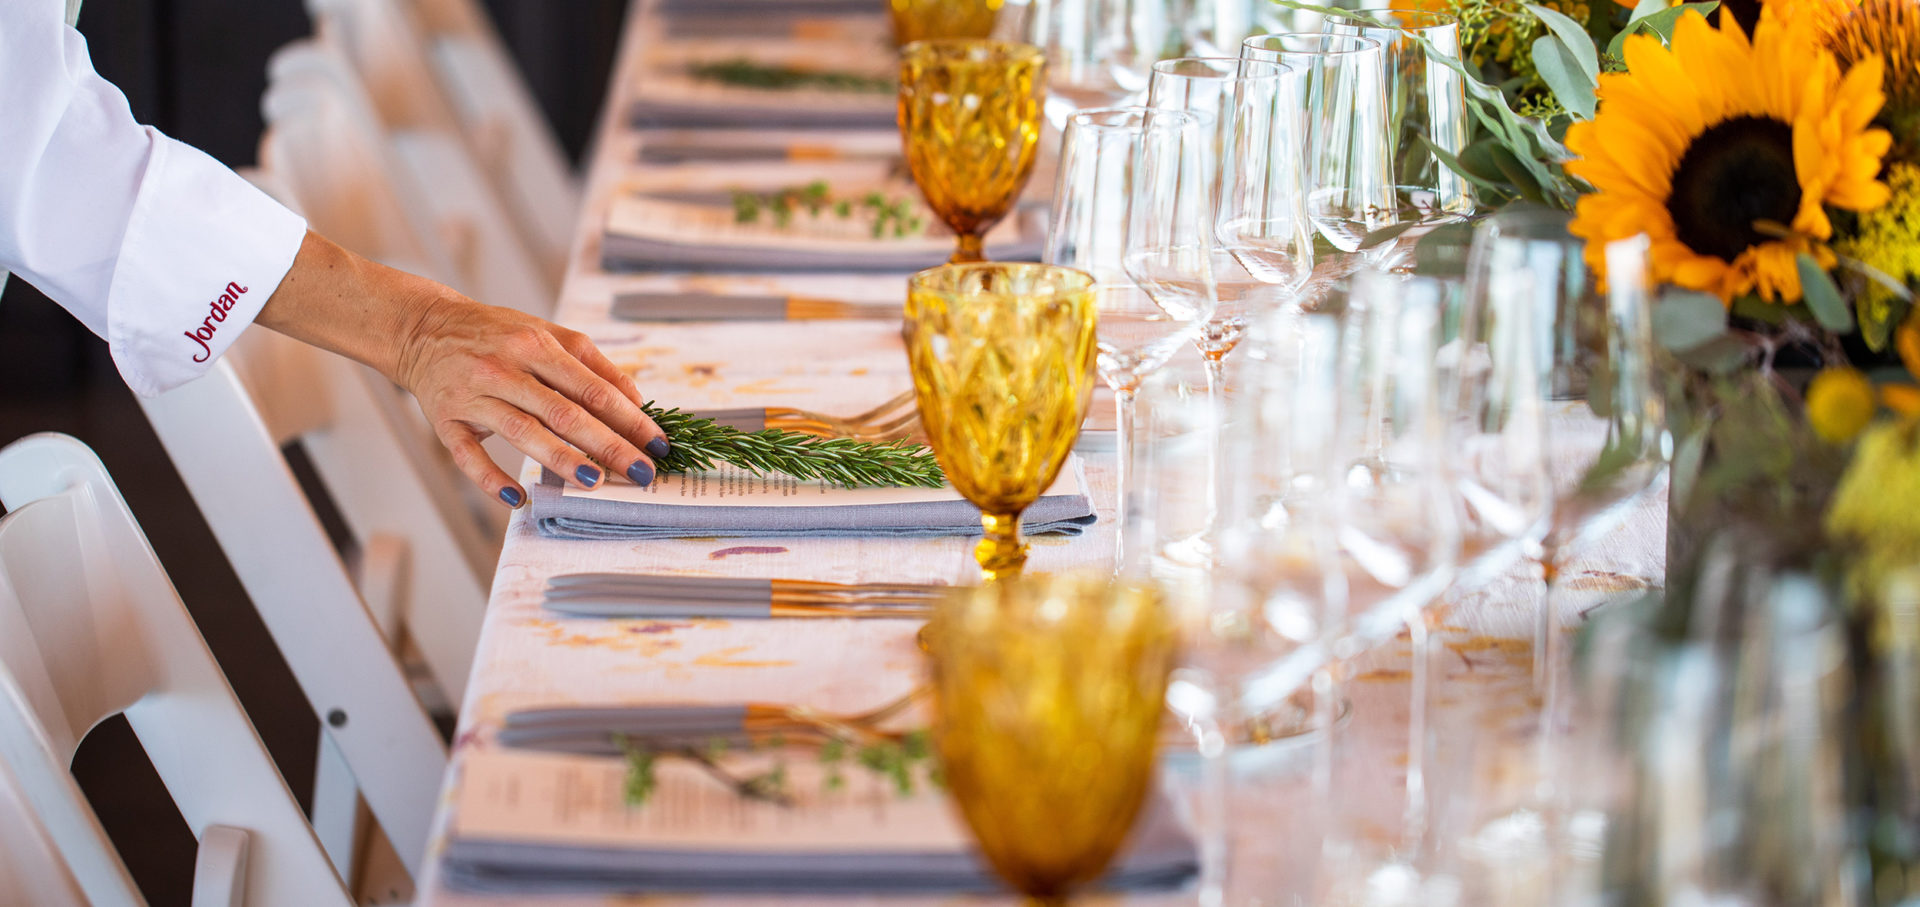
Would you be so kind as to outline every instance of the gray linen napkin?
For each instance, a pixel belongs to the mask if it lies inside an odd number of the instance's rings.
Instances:
[[[443,879],[455,890],[486,894],[698,892],[814,894],[992,892],[1005,890],[973,851],[880,854],[874,853],[727,853],[540,846],[453,838],[446,846]],[[1183,887],[1198,873],[1198,858],[1192,839],[1180,826],[1167,802],[1155,794],[1145,807],[1132,838],[1098,887],[1110,890],[1168,890]]]
[[[930,537],[980,535],[979,510],[964,500],[912,504],[802,507],[742,507],[647,504],[562,495],[562,478],[544,469],[541,481],[533,487],[530,514],[540,534],[557,538],[600,540],[637,540],[696,537],[736,538],[867,537]],[[1079,535],[1097,519],[1089,497],[1082,494],[1043,496],[1023,513],[1022,530],[1029,535]],[[1082,474],[1078,487],[1087,487]]]

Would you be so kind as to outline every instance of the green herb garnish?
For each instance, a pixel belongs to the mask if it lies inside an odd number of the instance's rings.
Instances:
[[[882,443],[820,437],[776,429],[745,432],[677,409],[662,409],[650,401],[642,407],[669,438],[672,453],[655,465],[662,474],[712,470],[716,462],[725,462],[757,474],[777,473],[805,481],[820,481],[848,487],[941,487],[945,478],[930,448],[905,441]]]
[[[784,91],[810,88],[854,93],[885,94],[896,91],[896,83],[892,78],[842,71],[820,70],[765,64],[742,58],[693,64],[688,67],[689,74],[696,78],[735,86]]]

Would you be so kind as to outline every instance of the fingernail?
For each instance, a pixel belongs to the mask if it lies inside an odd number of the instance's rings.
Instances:
[[[642,460],[635,462],[626,469],[626,476],[635,484],[641,486],[648,486],[654,478],[655,470],[648,462]]]
[[[512,508],[517,508],[521,503],[523,499],[523,495],[519,489],[510,486],[501,489],[498,496],[507,505]]]
[[[663,435],[648,442],[645,446],[645,451],[657,461],[666,458],[670,453],[671,449],[670,444]]]
[[[576,478],[581,485],[591,488],[600,481],[601,474],[598,469],[590,465],[582,465],[575,471]]]

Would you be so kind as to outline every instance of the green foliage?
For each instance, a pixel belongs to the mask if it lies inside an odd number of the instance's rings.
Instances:
[[[1804,302],[1822,327],[1837,334],[1850,332],[1855,327],[1850,309],[1832,278],[1810,254],[1803,252],[1796,256],[1796,266],[1801,282]]]
[[[769,214],[774,226],[783,228],[789,226],[795,213],[803,209],[816,219],[827,212],[842,220],[850,220],[857,210],[871,215],[873,238],[919,236],[925,225],[911,196],[888,197],[879,191],[870,191],[857,203],[852,198],[835,198],[826,181],[815,181],[802,186],[785,188],[769,193],[758,193],[736,189],[731,199],[735,223],[756,223]]]
[[[793,90],[812,89],[871,94],[886,94],[896,91],[895,81],[891,78],[838,71],[808,69],[761,63],[744,58],[691,64],[686,71],[695,78],[734,86],[773,90]]]
[[[642,409],[664,431],[671,444],[671,453],[656,464],[662,474],[712,470],[716,461],[725,462],[757,474],[777,473],[808,481],[821,481],[849,487],[941,487],[945,478],[931,449],[905,441],[882,443],[823,438],[777,429],[746,432],[676,409],[662,409],[650,400]]]

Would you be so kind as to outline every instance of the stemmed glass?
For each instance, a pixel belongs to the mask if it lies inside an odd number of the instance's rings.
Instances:
[[[905,340],[922,424],[949,482],[981,511],[985,534],[974,555],[988,581],[1019,574],[1028,552],[1019,530],[1019,514],[1052,484],[1068,457],[1090,402],[1096,352],[1094,278],[1084,272],[1049,265],[980,263],[942,266],[912,276],[905,308]]]
[[[1547,589],[1536,621],[1535,682],[1545,699],[1545,728],[1555,721],[1559,636],[1553,598],[1557,579],[1572,552],[1618,526],[1639,499],[1653,488],[1666,467],[1670,443],[1665,427],[1663,401],[1654,381],[1645,238],[1639,237],[1610,244],[1604,250],[1608,283],[1603,291],[1585,256],[1585,242],[1567,233],[1568,216],[1560,211],[1513,211],[1492,218],[1477,231],[1470,267],[1475,284],[1485,286],[1484,305],[1496,316],[1516,320],[1539,338],[1542,348],[1535,364],[1539,391],[1549,409],[1542,423],[1550,464],[1551,515],[1539,549]],[[1526,274],[1525,282],[1501,284],[1496,274]]]
[[[1183,149],[1201,140],[1197,117],[1185,113],[1134,107],[1086,110],[1073,115],[1067,123],[1044,261],[1089,272],[1096,280],[1098,371],[1115,395],[1119,470],[1116,515],[1116,570],[1123,566],[1128,544],[1126,495],[1130,486],[1136,393],[1143,378],[1163,366],[1208,317],[1212,306],[1201,304],[1169,310],[1160,306],[1133,282],[1123,267],[1136,183],[1143,194],[1142,204],[1171,204],[1178,210],[1195,210],[1191,197],[1198,186],[1163,177],[1162,169],[1195,159]]]
[[[1220,134],[1220,177],[1215,216],[1217,241],[1252,277],[1290,292],[1299,290],[1313,274],[1313,225],[1307,217],[1301,160],[1304,145],[1300,129],[1300,71],[1283,63],[1255,60],[1193,61],[1218,71],[1231,62],[1235,74],[1246,73],[1236,80],[1230,116],[1224,117]]]
[[[1169,0],[1031,0],[1018,32],[1021,39],[1043,49],[1050,65],[1046,117],[1055,127],[1064,130],[1067,119],[1077,110],[1126,104],[1147,88],[1148,68],[1161,56],[1170,36]]]
[[[1270,112],[1281,107],[1289,95],[1290,74],[1285,67],[1269,64],[1227,67],[1222,61],[1191,58],[1155,64],[1149,101],[1156,109],[1183,110],[1200,118],[1203,139],[1195,148],[1185,149],[1184,160],[1169,163],[1148,189],[1161,197],[1145,200],[1137,187],[1126,262],[1127,273],[1169,312],[1211,309],[1194,341],[1206,363],[1209,398],[1217,408],[1223,395],[1225,358],[1239,344],[1254,313],[1279,306],[1288,294],[1258,277],[1214,236],[1224,149],[1222,136],[1243,128],[1242,119],[1272,123]],[[1202,565],[1212,560],[1211,540],[1205,535],[1190,539],[1182,558]],[[1208,468],[1208,489],[1217,489],[1220,464],[1217,445]]]
[[[1421,235],[1443,224],[1460,221],[1473,214],[1476,206],[1471,184],[1434,154],[1435,148],[1457,158],[1470,140],[1464,77],[1447,63],[1459,64],[1460,50],[1458,18],[1445,14],[1388,8],[1363,8],[1356,11],[1379,25],[1333,18],[1325,27],[1329,34],[1356,35],[1381,44],[1386,75],[1387,123],[1387,157],[1391,164],[1396,209],[1395,223],[1406,227],[1389,239],[1377,237],[1368,258],[1381,266],[1391,263]]]
[[[1012,208],[1033,169],[1041,127],[1046,62],[1038,47],[972,38],[913,42],[902,49],[899,92],[899,121],[908,168],[931,208],[958,237],[951,263],[984,261],[984,234]]]
[[[967,587],[941,603],[927,629],[935,739],[944,781],[989,863],[1012,887],[1040,903],[1062,903],[1071,890],[1097,878],[1119,849],[1140,813],[1151,786],[1168,677],[1178,655],[1179,625],[1155,586],[1072,574]]]
[[[988,38],[994,30],[998,11],[1002,4],[999,0],[889,0],[887,5],[891,20],[895,44],[901,46],[922,40],[948,38]]]
[[[1322,238],[1340,252],[1358,256],[1372,234],[1395,223],[1398,218],[1389,141],[1384,52],[1378,41],[1357,35],[1287,33],[1253,36],[1242,43],[1242,59],[1283,63],[1301,73],[1304,120],[1304,185],[1310,187],[1305,200],[1306,213]]]
[[[1459,554],[1459,519],[1448,472],[1440,358],[1448,289],[1442,281],[1365,270],[1355,278],[1342,313],[1336,376],[1339,433],[1335,446],[1339,553],[1346,584],[1346,618],[1335,634],[1334,658],[1345,659],[1407,627],[1412,644],[1411,695],[1402,848],[1366,876],[1376,880],[1417,878],[1415,866],[1426,843],[1426,711],[1430,650],[1426,611],[1451,583]]]

